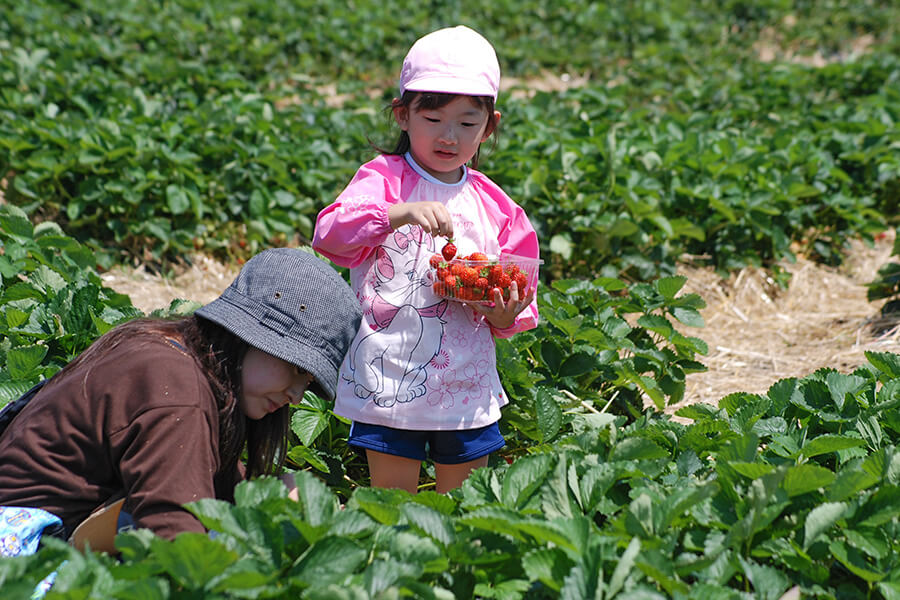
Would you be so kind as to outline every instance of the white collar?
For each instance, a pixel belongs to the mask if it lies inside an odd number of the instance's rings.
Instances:
[[[436,178],[425,170],[415,161],[410,152],[405,152],[404,157],[410,167],[426,180],[436,185],[449,186],[459,186],[466,182],[468,171],[466,165],[462,165],[462,174],[460,178],[457,182],[451,183],[444,182]]]

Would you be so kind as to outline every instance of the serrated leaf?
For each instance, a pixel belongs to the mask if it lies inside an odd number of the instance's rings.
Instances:
[[[553,439],[557,434],[562,426],[562,410],[559,404],[546,387],[540,387],[537,391],[535,399],[538,430],[540,431],[542,441],[548,441]]]
[[[296,564],[289,572],[289,577],[297,579],[305,585],[318,587],[342,581],[344,577],[356,571],[364,562],[368,555],[367,551],[349,539],[342,537],[328,536],[318,541],[303,554]]]
[[[805,519],[804,528],[804,539],[803,548],[806,549],[822,534],[828,531],[846,511],[848,507],[847,503],[839,502],[827,502],[817,506],[810,511]]]
[[[687,277],[683,276],[670,276],[660,278],[655,282],[655,286],[662,296],[667,300],[673,300],[677,294],[682,288],[687,281]]]
[[[328,426],[330,418],[329,414],[325,412],[308,409],[301,407],[293,411],[291,419],[291,429],[297,436],[300,442],[305,446],[311,446],[317,438]]]
[[[32,377],[35,371],[41,364],[48,351],[48,346],[34,344],[36,345],[19,346],[11,349],[7,352],[7,363],[6,367],[10,375],[13,379],[27,379]]]
[[[644,460],[664,458],[669,458],[669,452],[655,442],[649,439],[641,437],[632,437],[624,439],[613,447],[609,457],[609,461],[636,460]]]
[[[808,441],[801,447],[800,451],[802,455],[808,458],[820,455],[865,445],[865,441],[859,438],[855,438],[832,434],[823,434]]]
[[[835,480],[835,476],[833,472],[826,468],[811,464],[793,465],[788,469],[782,482],[782,486],[789,497],[792,497],[827,487]]]
[[[182,586],[190,590],[203,590],[208,582],[225,571],[228,567],[237,561],[239,555],[229,550],[221,543],[210,539],[206,534],[187,532],[178,536],[171,542],[159,538],[153,541],[151,545],[154,557],[170,576]]]

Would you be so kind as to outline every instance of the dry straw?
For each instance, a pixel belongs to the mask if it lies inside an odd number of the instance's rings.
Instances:
[[[792,275],[787,289],[779,288],[764,270],[747,267],[725,280],[707,269],[685,267],[679,271],[689,279],[684,291],[700,293],[708,307],[701,311],[706,323],[704,329],[682,328],[683,333],[702,338],[709,345],[709,354],[701,359],[710,370],[688,376],[685,398],[681,405],[696,402],[714,404],[721,398],[733,392],[765,393],[772,384],[783,378],[806,376],[825,366],[846,373],[866,362],[865,351],[900,352],[900,329],[897,319],[883,318],[880,311],[885,301],[868,302],[866,284],[876,278],[878,268],[890,261],[893,238],[892,232],[870,246],[854,241],[842,266],[835,268],[820,265],[803,258],[781,265]]]

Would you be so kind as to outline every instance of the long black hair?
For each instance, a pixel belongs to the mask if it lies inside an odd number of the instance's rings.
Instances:
[[[477,107],[487,111],[488,117],[486,131],[490,136],[498,132],[498,120],[495,113],[495,103],[492,96],[469,96],[456,94],[429,92],[419,92],[406,90],[399,99],[395,99],[387,108],[389,119],[393,122],[393,111],[397,108],[404,108],[415,111],[440,109],[461,96],[467,98]],[[410,140],[407,131],[401,131],[394,145],[389,149],[380,146],[370,142],[375,150],[385,155],[402,155],[410,150]],[[471,160],[471,167],[477,169],[480,152],[480,146]],[[492,143],[496,144],[497,139],[495,135]]]

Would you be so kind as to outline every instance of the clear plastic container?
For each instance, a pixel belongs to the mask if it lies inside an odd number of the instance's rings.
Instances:
[[[440,297],[452,300],[470,303],[490,304],[494,302],[494,288],[500,289],[504,299],[509,299],[511,282],[516,280],[520,299],[537,286],[539,269],[544,260],[514,255],[503,255],[498,259],[472,260],[467,257],[457,258],[447,261],[437,253],[432,259],[430,268],[434,293]]]

